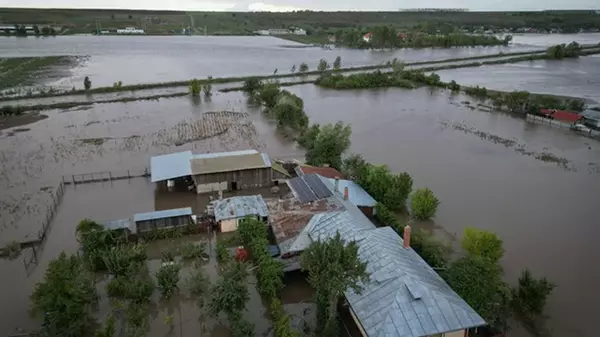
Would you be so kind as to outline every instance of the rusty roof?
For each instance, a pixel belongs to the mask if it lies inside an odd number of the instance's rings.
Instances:
[[[309,222],[313,215],[320,213],[336,210],[342,207],[331,198],[318,200],[308,203],[304,203],[295,198],[276,200],[266,202],[269,210],[269,221],[273,230],[277,244],[296,236]]]
[[[299,175],[306,174],[318,174],[324,177],[335,179],[336,177],[341,179],[345,178],[343,174],[334,168],[330,167],[319,167],[306,165],[298,166],[296,171]]]

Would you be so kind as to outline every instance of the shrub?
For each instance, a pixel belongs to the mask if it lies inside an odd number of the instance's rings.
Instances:
[[[161,292],[163,296],[170,297],[178,287],[180,266],[173,262],[165,262],[156,273],[158,287]]]
[[[205,245],[203,244],[198,245],[198,244],[191,243],[187,243],[181,247],[179,252],[184,260],[186,260],[199,259],[205,256],[206,256],[205,249]]]
[[[7,106],[2,106],[0,109],[0,115],[6,116],[17,115],[21,115],[24,110],[23,108],[17,106],[5,105]]]
[[[469,87],[465,89],[465,93],[468,95],[480,98],[486,98],[487,96],[487,90],[485,87],[481,87],[477,86],[475,87]]]
[[[192,294],[197,295],[201,295],[205,293],[209,288],[210,282],[207,276],[203,270],[202,270],[201,266],[196,264],[193,269],[189,276],[185,281],[188,288]]]
[[[341,68],[341,57],[339,56],[337,56],[333,64],[333,68],[335,71],[339,71]]]
[[[449,89],[453,92],[461,91],[460,90],[460,85],[455,82],[453,79],[448,85],[448,89]]]
[[[439,205],[439,201],[432,191],[428,187],[423,189],[417,189],[413,194],[411,200],[411,206],[412,216],[420,220],[425,220],[430,218],[434,216]]]
[[[212,80],[212,76],[209,76],[207,80],[202,86],[202,90],[206,98],[212,96],[212,86],[211,82]]]
[[[320,59],[317,69],[318,72],[322,74],[323,73],[329,69],[330,67],[326,60],[324,59]]]
[[[550,282],[545,278],[537,279],[533,278],[530,271],[526,268],[522,273],[518,281],[518,285],[516,289],[513,289],[513,304],[515,311],[529,319],[533,319],[537,316],[542,314],[548,297],[556,287],[556,285]]]
[[[201,91],[201,85],[199,80],[197,79],[192,79],[189,83],[189,91],[192,96],[199,96]]]
[[[126,276],[118,277],[114,278],[107,284],[106,288],[108,296],[115,297],[120,297],[138,303],[148,302],[154,291],[154,284],[151,279],[142,279],[138,276],[134,275],[128,275]]]

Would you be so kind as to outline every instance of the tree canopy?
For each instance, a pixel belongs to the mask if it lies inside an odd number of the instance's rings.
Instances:
[[[465,230],[462,242],[462,247],[468,252],[470,256],[479,257],[490,260],[495,263],[501,259],[504,253],[503,243],[501,239],[494,233],[470,227],[465,229]]]
[[[437,208],[440,203],[438,199],[434,194],[429,188],[421,188],[423,189],[418,189],[412,194],[411,203],[411,215],[415,218],[420,220],[424,220],[429,219],[435,215]]]
[[[347,243],[342,239],[338,232],[332,239],[324,241],[314,241],[302,255],[301,260],[302,269],[308,272],[308,282],[315,290],[315,296],[317,307],[317,324],[316,331],[319,336],[334,337],[338,334],[337,301],[349,287],[359,293],[363,290],[361,284],[369,280],[369,276],[366,270],[367,264],[358,258],[358,245],[354,241]]]
[[[330,165],[332,167],[340,169],[342,162],[342,155],[350,146],[351,127],[341,122],[334,124],[328,124],[321,126],[314,124],[308,129],[299,141],[307,150],[306,155],[306,160],[308,164],[316,166]]]

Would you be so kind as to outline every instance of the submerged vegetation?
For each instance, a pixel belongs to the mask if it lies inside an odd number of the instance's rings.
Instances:
[[[48,71],[53,67],[60,65],[69,65],[75,62],[76,58],[68,56],[45,56],[43,57],[17,57],[13,58],[4,57],[0,58],[0,90],[4,90],[10,88],[30,85],[34,85],[34,80],[43,73]]]

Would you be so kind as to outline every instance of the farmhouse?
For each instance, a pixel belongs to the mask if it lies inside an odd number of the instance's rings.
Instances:
[[[238,225],[241,220],[249,216],[253,217],[264,222],[268,222],[268,212],[266,204],[261,195],[254,195],[252,196],[239,196],[213,201],[214,209],[214,216],[221,232],[229,232],[237,230]]]

